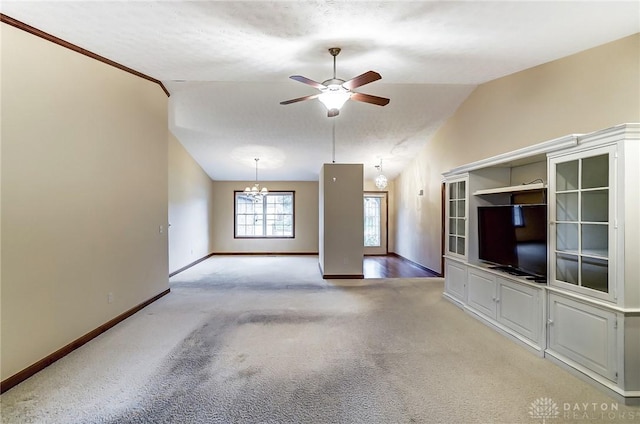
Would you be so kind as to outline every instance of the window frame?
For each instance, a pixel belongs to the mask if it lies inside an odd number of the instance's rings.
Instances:
[[[238,194],[243,194],[244,190],[234,190],[233,197],[234,212],[233,215],[233,223],[234,239],[269,239],[274,240],[291,239],[295,239],[295,226],[296,218],[295,213],[296,209],[295,198],[295,190],[277,190],[269,191],[265,198],[270,195],[285,194],[290,194],[292,201],[292,214],[291,212],[292,221],[291,226],[292,230],[292,234],[289,236],[257,235],[238,235],[238,225],[237,198]],[[266,210],[266,205],[263,203],[263,210],[262,214],[263,220],[266,224],[266,219],[267,215]]]

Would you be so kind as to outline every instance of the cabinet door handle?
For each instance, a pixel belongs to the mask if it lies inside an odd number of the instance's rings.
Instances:
[[[552,319],[548,319],[547,324],[549,325],[553,325],[554,321]]]

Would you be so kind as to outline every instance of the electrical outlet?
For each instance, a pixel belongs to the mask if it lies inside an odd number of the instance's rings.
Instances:
[[[163,225],[159,225],[159,234],[163,234],[164,229]]]
[[[109,292],[107,298],[107,300],[109,304],[113,303],[114,297],[114,296],[112,292]]]

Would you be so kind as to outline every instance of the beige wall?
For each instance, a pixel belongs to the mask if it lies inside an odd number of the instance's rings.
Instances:
[[[243,181],[214,181],[213,198],[215,209],[213,218],[212,251],[218,253],[318,253],[318,182],[297,182],[293,181],[275,182],[262,182],[261,185],[272,191],[295,191],[295,239],[234,239],[234,190],[243,190],[248,186],[252,186],[255,182]]]
[[[417,157],[395,181],[396,205],[396,252],[433,270],[440,271],[441,203],[441,174],[454,167],[572,133],[586,133],[623,123],[640,121],[640,33],[611,43],[480,85],[443,126]],[[423,187],[425,191],[424,197],[417,197],[416,192]]]
[[[2,217],[1,250],[1,364],[3,380],[129,309],[167,289],[167,98],[160,86],[54,44],[7,25],[1,24],[2,71],[1,160]]]
[[[169,132],[169,147],[168,154],[169,170],[168,175],[169,189],[168,193],[169,203],[168,211],[170,227],[169,232],[169,272],[173,272],[207,255],[212,252],[212,243],[214,232],[214,225],[213,221],[215,204],[214,199],[213,182],[173,135]]]

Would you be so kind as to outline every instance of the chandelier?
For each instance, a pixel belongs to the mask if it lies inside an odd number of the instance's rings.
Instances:
[[[244,194],[253,198],[257,201],[261,200],[264,195],[268,194],[268,189],[265,187],[260,188],[260,184],[258,182],[258,164],[259,158],[255,158],[256,168],[255,175],[255,182],[253,187],[245,187]]]
[[[387,185],[388,181],[386,176],[382,173],[382,159],[380,159],[380,164],[375,166],[379,173],[375,180],[375,184],[377,188],[381,190],[387,187]]]

